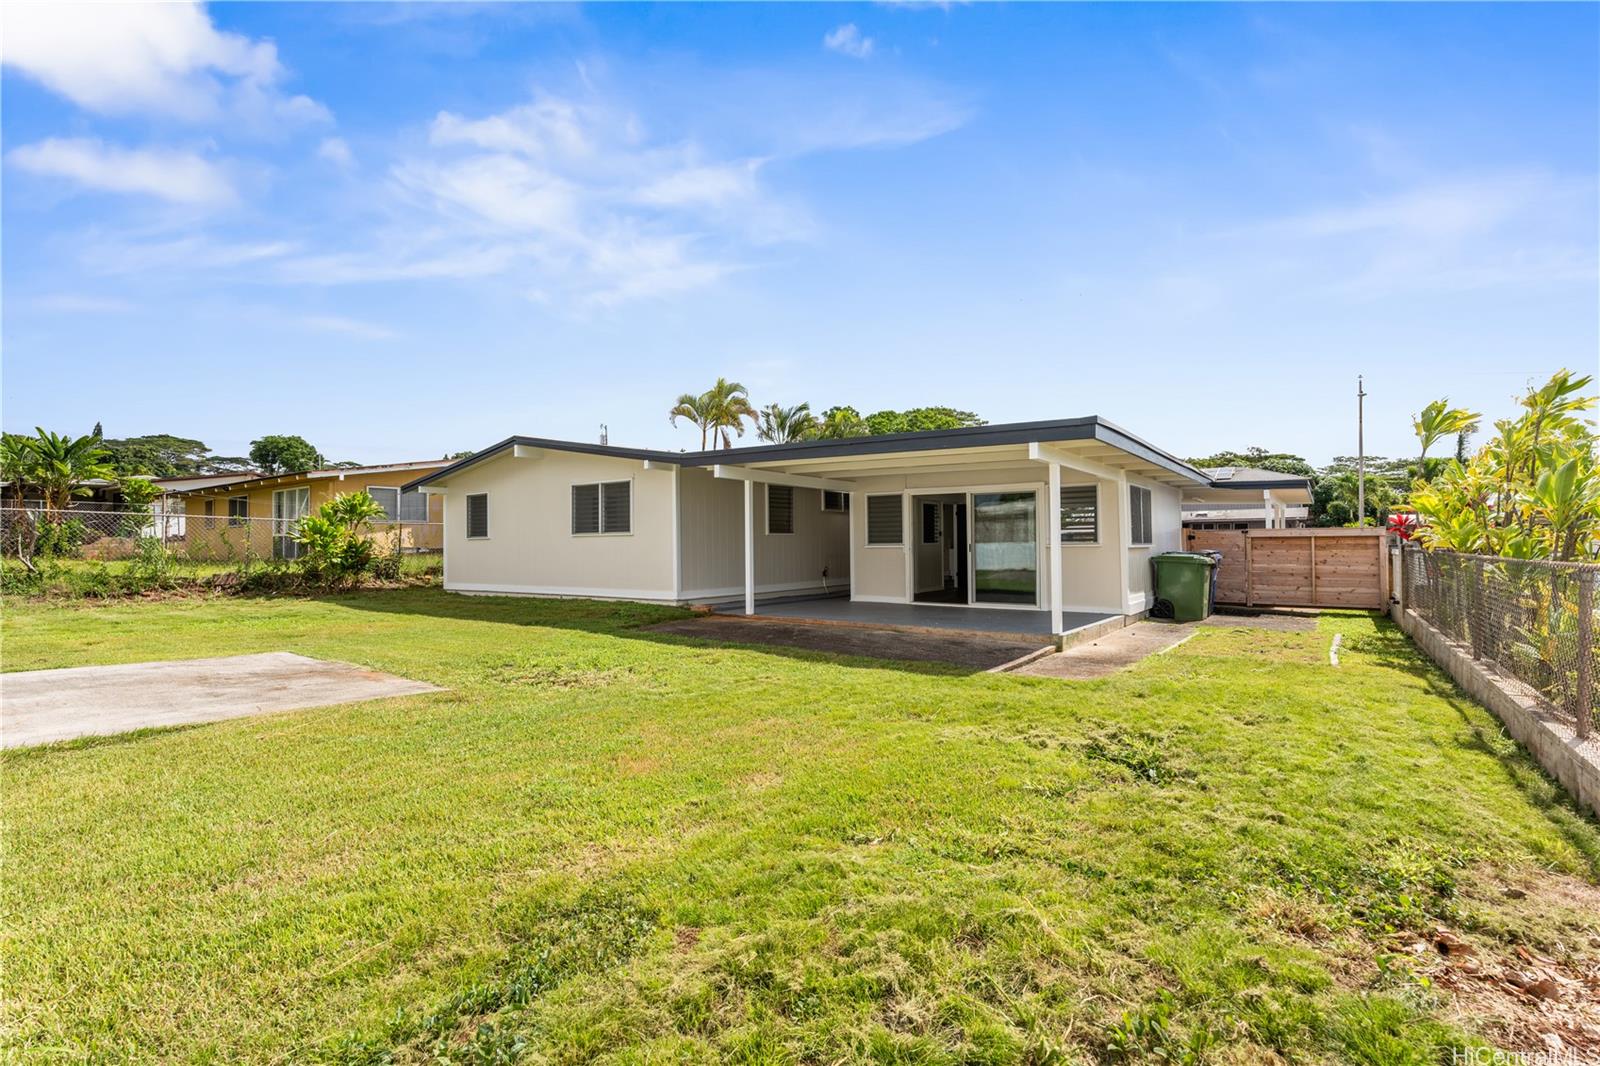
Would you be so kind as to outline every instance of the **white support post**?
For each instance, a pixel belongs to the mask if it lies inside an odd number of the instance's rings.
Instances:
[[[745,615],[755,615],[755,577],[756,573],[755,558],[754,495],[754,482],[746,480],[743,484],[744,492],[744,573],[745,595]]]
[[[1061,465],[1051,461],[1048,465],[1048,508],[1046,518],[1048,526],[1049,566],[1049,601],[1052,635],[1059,636],[1064,628],[1062,597],[1061,500]]]
[[[1274,521],[1276,513],[1270,488],[1263,490],[1264,522],[1265,528],[1270,529],[1275,528]]]

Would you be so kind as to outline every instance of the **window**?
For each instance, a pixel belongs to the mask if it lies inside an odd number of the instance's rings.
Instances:
[[[1152,542],[1152,497],[1151,490],[1136,486],[1129,486],[1130,506],[1130,530],[1131,544],[1138,546],[1149,546]]]
[[[203,509],[205,517],[211,517],[215,515],[215,499],[207,499],[203,501]]]
[[[921,539],[923,544],[936,544],[941,543],[942,539],[941,505],[936,503],[923,503],[922,507],[921,520]]]
[[[574,535],[625,534],[631,532],[631,481],[577,484],[571,487],[571,531]]]
[[[903,544],[903,529],[902,500],[899,495],[868,495],[867,500],[867,542],[868,546],[889,545],[898,546]]]
[[[1063,543],[1084,544],[1098,544],[1097,511],[1097,487],[1093,485],[1078,486],[1062,486],[1061,491],[1060,518],[1061,539]]]
[[[395,487],[377,486],[368,485],[366,489],[367,493],[384,511],[384,517],[383,521],[392,522],[397,519],[399,510],[399,489]]]
[[[293,537],[299,521],[309,513],[309,487],[295,489],[277,490],[273,492],[273,553],[276,558],[290,559],[299,558],[301,546]]]
[[[426,496],[418,490],[401,491],[399,498],[399,521],[406,523],[420,523],[428,521],[428,501]]]
[[[821,494],[821,509],[825,512],[847,512],[849,508],[850,494],[843,491],[823,490]]]
[[[486,539],[489,535],[489,517],[488,496],[485,492],[465,496],[466,503],[467,539]]]
[[[791,534],[795,533],[794,520],[794,491],[793,486],[768,484],[766,488],[767,516],[767,534]]]
[[[235,496],[228,499],[228,525],[233,526],[243,525],[248,517],[248,496]]]

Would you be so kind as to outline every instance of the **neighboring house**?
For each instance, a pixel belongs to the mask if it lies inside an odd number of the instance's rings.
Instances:
[[[1211,481],[1212,491],[1185,493],[1183,512],[1183,528],[1201,530],[1231,530],[1303,527],[1309,522],[1313,483],[1307,477],[1248,467],[1201,468]]]
[[[1067,612],[1122,616],[1143,612],[1151,603],[1149,558],[1181,547],[1181,506],[1189,496],[1249,503],[1263,500],[1259,486],[1218,486],[1211,476],[1097,417],[692,452],[657,451],[515,436],[408,484],[444,502],[444,585],[459,592],[612,598],[673,603],[710,603],[741,599],[748,614],[759,599],[845,593],[855,602],[948,605],[1047,612],[1051,632],[1061,633]]]
[[[68,506],[68,511],[88,511],[99,512],[120,510],[124,505],[122,489],[116,480],[93,478],[75,482],[75,493]],[[42,494],[37,487],[23,482],[21,496],[21,506],[32,511],[43,506]],[[11,482],[0,480],[0,496],[5,507],[17,507],[17,494]]]
[[[218,482],[171,493],[182,502],[189,553],[194,558],[234,559],[242,556],[296,558],[300,548],[292,537],[294,523],[337,495],[366,490],[384,509],[386,517],[375,524],[378,538],[395,538],[400,551],[439,550],[442,546],[442,503],[405,488],[406,482],[449,466],[443,459],[338,469],[325,469],[278,475],[240,475]]]

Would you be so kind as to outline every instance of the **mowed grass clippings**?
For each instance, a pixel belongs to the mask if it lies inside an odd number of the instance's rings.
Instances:
[[[1577,908],[1508,908],[1492,885],[1591,884],[1600,870],[1600,832],[1385,620],[1360,614],[1325,617],[1315,634],[1219,628],[1103,681],[1067,682],[689,641],[643,628],[684,612],[637,605],[465,597],[419,588],[314,599],[226,599],[82,607],[8,606],[3,622],[6,670],[283,650],[364,665],[445,686],[446,692],[5,753],[4,1038],[10,1057],[30,1060],[587,1062],[1439,1062],[1455,1047],[1498,1040],[1394,952],[1396,941],[1443,924],[1489,943],[1573,952],[1600,933]],[[1333,632],[1345,634],[1339,668],[1325,654]]]

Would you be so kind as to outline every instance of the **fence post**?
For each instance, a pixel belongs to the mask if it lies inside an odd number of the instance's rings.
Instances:
[[[1592,730],[1594,712],[1593,689],[1593,663],[1595,647],[1594,612],[1594,571],[1586,568],[1578,572],[1578,654],[1576,688],[1577,701],[1575,730],[1578,738],[1587,738]]]

